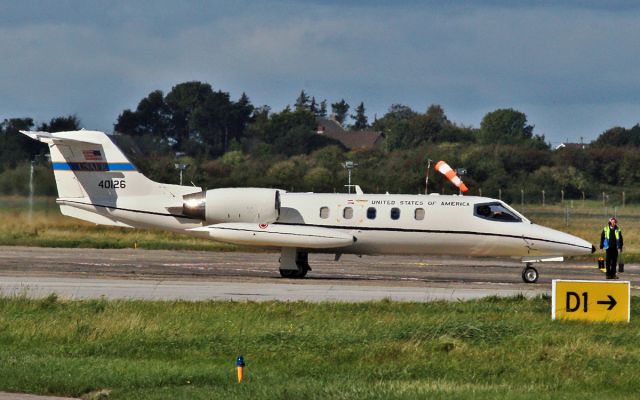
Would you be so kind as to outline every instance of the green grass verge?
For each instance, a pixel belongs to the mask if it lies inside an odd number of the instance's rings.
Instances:
[[[399,303],[387,301],[357,304],[335,303],[221,302],[65,301],[52,296],[46,299],[0,298],[0,390],[71,396],[79,396],[106,389],[111,399],[204,399],[221,398],[280,399],[558,399],[613,399],[634,398],[640,390],[640,333],[638,300],[634,298],[631,324],[602,324],[550,321],[550,299],[494,298],[468,302]],[[235,383],[234,357],[243,353],[247,363],[245,383]]]

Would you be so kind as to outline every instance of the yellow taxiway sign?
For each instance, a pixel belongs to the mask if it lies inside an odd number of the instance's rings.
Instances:
[[[630,322],[630,281],[595,281],[573,280],[552,280],[552,319],[579,320],[614,322]]]

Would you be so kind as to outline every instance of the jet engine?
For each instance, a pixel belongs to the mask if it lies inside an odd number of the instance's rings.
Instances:
[[[280,195],[278,190],[262,188],[224,188],[208,190],[183,196],[183,208],[182,213],[186,216],[203,220],[208,224],[214,224],[226,222],[247,222],[268,224],[277,220],[280,213]]]

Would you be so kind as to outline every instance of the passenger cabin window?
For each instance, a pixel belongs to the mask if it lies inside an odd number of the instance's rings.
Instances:
[[[398,208],[392,208],[390,212],[390,216],[392,220],[398,220],[400,217],[400,209]]]
[[[353,216],[353,208],[349,207],[345,207],[343,211],[343,215],[344,219],[351,219]]]
[[[474,211],[474,215],[481,218],[490,220],[494,221],[507,222],[522,222],[521,218],[519,217],[499,203],[486,203],[482,204],[476,204]]]
[[[425,214],[425,210],[422,208],[416,208],[414,214],[415,221],[416,220],[424,220]]]
[[[327,207],[321,207],[320,210],[320,218],[325,219],[327,219],[329,216],[329,208]]]
[[[375,207],[371,207],[367,209],[367,218],[372,220],[376,218],[376,209]]]

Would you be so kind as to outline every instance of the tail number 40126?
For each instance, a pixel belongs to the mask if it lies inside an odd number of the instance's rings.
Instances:
[[[116,179],[112,180],[103,180],[99,181],[98,185],[100,188],[107,189],[122,189],[126,188],[126,183],[124,179]]]

